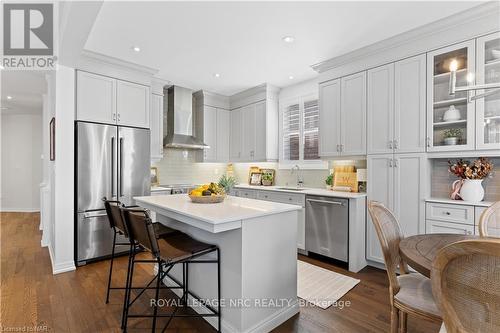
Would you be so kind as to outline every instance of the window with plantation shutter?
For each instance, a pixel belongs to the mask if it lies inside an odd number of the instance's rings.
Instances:
[[[303,144],[303,160],[314,160],[319,159],[318,151],[319,129],[319,112],[318,99],[311,100],[305,100],[303,108],[303,131],[304,135]]]
[[[299,160],[300,156],[300,104],[293,104],[286,107],[283,116],[283,156],[285,160]]]
[[[319,138],[319,105],[317,96],[313,95],[309,95],[306,97],[296,98],[284,101],[281,108],[280,155],[280,165],[284,167],[290,167],[296,164],[313,168],[318,168],[322,169],[326,167],[327,163],[320,160],[318,144]]]

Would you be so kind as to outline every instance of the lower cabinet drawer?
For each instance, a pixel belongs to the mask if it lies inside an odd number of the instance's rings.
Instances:
[[[426,219],[430,220],[464,224],[474,225],[474,206],[459,205],[439,203],[428,202],[426,205]]]
[[[236,196],[247,198],[256,199],[256,193],[257,191],[252,190],[238,189],[238,195]]]
[[[269,201],[299,205],[303,207],[305,206],[305,195],[290,193],[279,192],[263,191],[257,191],[257,199]]]
[[[475,231],[474,225],[471,225],[455,223],[431,220],[426,220],[426,234],[441,233],[461,234],[468,235],[474,235]]]

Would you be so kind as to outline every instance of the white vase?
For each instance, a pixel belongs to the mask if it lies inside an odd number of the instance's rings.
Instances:
[[[444,113],[443,117],[443,121],[445,122],[456,121],[461,119],[461,115],[459,110],[454,107],[454,105],[451,105],[448,110]]]
[[[460,196],[464,201],[475,202],[479,202],[483,200],[484,196],[484,190],[482,186],[482,179],[465,179],[463,184],[460,190]]]

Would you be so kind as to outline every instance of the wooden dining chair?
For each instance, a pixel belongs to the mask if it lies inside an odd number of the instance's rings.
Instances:
[[[490,238],[471,239],[450,244],[439,251],[433,263],[431,273],[432,288],[438,307],[442,312],[446,333],[469,333],[476,332],[487,333],[500,332],[500,239]]]
[[[368,209],[379,239],[383,253],[384,259],[389,280],[389,286],[391,310],[391,333],[395,333],[399,331],[406,332],[407,320],[407,314],[415,315],[439,323],[442,321],[440,312],[435,304],[432,292],[430,279],[418,273],[409,273],[407,264],[403,261],[399,251],[399,243],[404,237],[398,221],[392,212],[381,203],[371,200],[368,204]],[[396,275],[399,267],[400,275]]]
[[[500,200],[491,206],[484,210],[480,217],[479,226],[479,232],[481,237],[495,237],[500,238]]]

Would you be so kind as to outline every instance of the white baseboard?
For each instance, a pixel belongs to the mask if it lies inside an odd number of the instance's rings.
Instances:
[[[269,332],[280,325],[300,311],[298,301],[289,306],[278,311],[245,331],[240,331],[225,321],[223,317],[221,319],[221,324],[222,328],[221,332],[226,333],[252,333]],[[190,308],[201,314],[211,313],[212,312],[195,300],[190,294],[188,303],[198,305]],[[217,324],[218,320],[217,317],[205,317],[204,319],[212,326],[217,329]],[[178,286],[175,282],[167,276],[163,281],[166,286]],[[171,289],[179,298],[182,294],[182,290],[178,289]],[[155,275],[157,272],[157,266],[154,269]]]
[[[31,213],[40,212],[40,208],[8,208],[2,207],[0,210],[0,212],[12,212],[27,213]]]
[[[43,236],[40,242],[41,247],[47,247],[51,244],[47,241],[44,241]]]
[[[50,257],[52,266],[53,274],[54,275],[67,272],[76,270],[76,265],[75,267],[74,261],[70,261],[62,263],[56,263],[55,264],[51,246],[48,246],[49,252]]]

